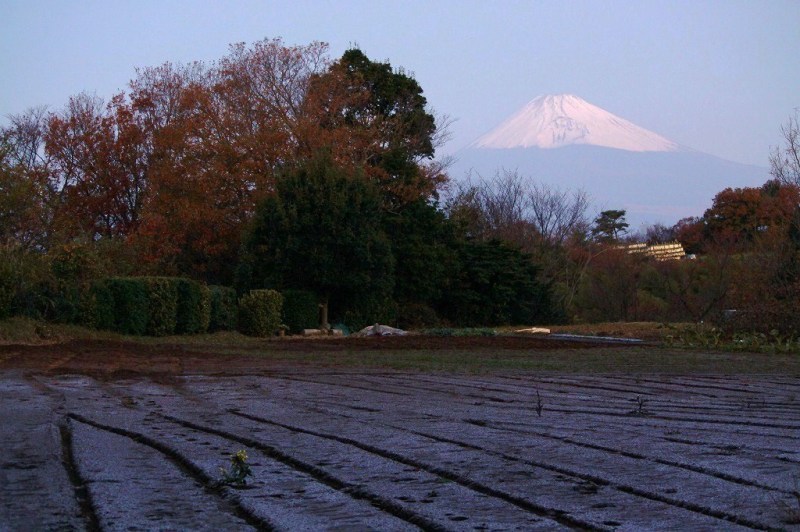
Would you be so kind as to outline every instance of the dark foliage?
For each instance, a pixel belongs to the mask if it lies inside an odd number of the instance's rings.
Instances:
[[[236,330],[238,322],[238,300],[236,292],[233,288],[222,286],[214,285],[209,287],[210,295],[210,319],[208,328],[210,332]]]
[[[494,240],[486,242],[471,242],[464,245],[460,253],[459,270],[442,305],[442,315],[451,322],[465,326],[487,325],[528,324],[536,323],[547,319],[550,306],[548,289],[537,281],[538,270],[531,260],[530,256],[500,241]]]
[[[114,330],[124,334],[143,335],[147,332],[149,321],[149,296],[146,281],[142,278],[113,278],[106,280],[106,285],[113,298],[114,304]]]
[[[284,289],[304,289],[319,294],[322,305],[330,303],[332,316],[342,319],[347,312],[362,314],[390,298],[394,282],[394,263],[389,242],[381,227],[382,216],[380,195],[377,189],[360,174],[351,174],[335,165],[329,157],[322,155],[310,161],[296,171],[289,173],[278,183],[276,192],[259,207],[252,229],[246,241],[245,269],[249,270],[251,288],[274,286]]]
[[[280,325],[282,310],[283,298],[281,294],[274,290],[252,290],[239,299],[239,330],[246,335],[261,337],[273,336]]]
[[[289,329],[290,333],[298,333],[305,329],[317,328],[319,319],[319,304],[317,296],[312,292],[304,290],[294,290],[291,289],[282,291],[283,299],[283,322]]]
[[[146,277],[142,279],[147,288],[149,303],[149,319],[147,327],[147,334],[151,336],[163,336],[175,333],[177,322],[178,300],[177,279],[164,277]]]
[[[179,334],[196,334],[206,332],[209,326],[210,316],[210,293],[208,287],[194,280],[180,278],[176,280],[177,300],[177,321],[175,330]]]

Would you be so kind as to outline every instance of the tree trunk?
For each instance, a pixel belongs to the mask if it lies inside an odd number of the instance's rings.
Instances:
[[[325,300],[319,304],[320,314],[319,318],[320,324],[320,328],[324,330],[329,330],[330,328],[328,321],[328,298],[325,298]]]

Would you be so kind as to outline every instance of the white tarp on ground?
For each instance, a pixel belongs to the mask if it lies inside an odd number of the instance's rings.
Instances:
[[[402,336],[407,335],[407,332],[401,329],[379,324],[377,324],[365,328],[354,334],[353,336]]]

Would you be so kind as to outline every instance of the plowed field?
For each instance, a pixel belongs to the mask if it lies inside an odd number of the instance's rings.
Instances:
[[[564,357],[598,347],[521,339],[390,339],[365,342],[338,340],[281,342],[278,360],[231,352],[211,354],[165,346],[152,347],[106,342],[0,348],[0,530],[501,530],[695,530],[800,529],[793,521],[800,509],[800,377],[786,374],[645,374],[626,371],[585,374],[532,371],[493,371],[477,374],[337,366],[339,354],[369,351],[417,350],[445,354],[464,349],[532,357],[556,348]],[[231,454],[245,449],[253,475],[243,487],[220,484],[220,468],[228,468]],[[294,352],[317,356],[319,362],[292,358]]]

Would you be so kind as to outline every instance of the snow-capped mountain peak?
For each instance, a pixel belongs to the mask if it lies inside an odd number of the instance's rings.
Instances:
[[[678,144],[591,104],[574,95],[540,95],[494,129],[471,144],[471,148],[505,149],[518,148],[555,148],[577,144],[592,145],[637,152],[654,151],[666,152],[682,150]]]

